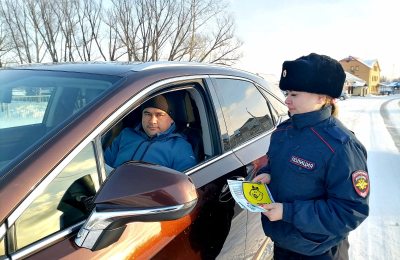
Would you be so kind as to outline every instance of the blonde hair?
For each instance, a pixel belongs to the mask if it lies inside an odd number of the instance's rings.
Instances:
[[[331,106],[332,110],[331,112],[331,116],[336,117],[338,116],[339,110],[339,109],[336,103],[335,103],[333,98],[329,96],[326,96],[326,100],[323,106],[321,107],[325,108]]]

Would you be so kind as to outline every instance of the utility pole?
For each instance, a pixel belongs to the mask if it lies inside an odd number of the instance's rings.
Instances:
[[[391,77],[390,81],[392,81],[395,77],[395,64],[393,64],[392,74]]]

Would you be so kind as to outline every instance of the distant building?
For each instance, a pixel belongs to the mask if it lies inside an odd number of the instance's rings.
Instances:
[[[365,96],[367,93],[368,85],[367,87],[366,81],[360,78],[359,78],[348,72],[345,72],[346,76],[345,82],[344,84],[343,93],[345,93],[349,94],[353,96]]]
[[[363,60],[359,58],[352,56],[343,59],[339,61],[345,71],[348,72],[357,77],[363,79],[368,87],[366,94],[373,93],[378,93],[379,91],[378,87],[380,76],[380,67],[377,59],[373,60]]]
[[[258,75],[263,78],[267,81],[272,83],[276,85],[277,86],[279,86],[279,82],[280,80],[276,75],[272,74],[257,73],[257,75]]]

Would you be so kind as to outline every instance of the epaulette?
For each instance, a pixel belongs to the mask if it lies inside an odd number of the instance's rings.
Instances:
[[[342,144],[348,142],[351,138],[349,134],[347,133],[341,128],[335,125],[329,125],[325,127],[324,130],[334,138],[340,141]]]
[[[280,123],[277,127],[278,128],[282,126],[291,124],[291,119],[290,118]]]

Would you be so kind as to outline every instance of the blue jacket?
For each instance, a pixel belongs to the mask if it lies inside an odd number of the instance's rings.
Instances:
[[[171,127],[163,133],[155,135],[151,139],[142,129],[141,123],[133,129],[131,128],[126,128],[122,130],[118,137],[113,140],[112,144],[108,147],[104,153],[105,163],[114,168],[115,168],[127,161],[132,161],[132,160],[148,162],[168,167],[179,171],[183,171],[195,165],[196,161],[190,143],[186,142],[186,137],[182,134],[173,132],[176,128],[174,122]]]
[[[265,234],[273,240],[277,246],[305,255],[320,255],[346,238],[349,232],[355,229],[369,214],[368,200],[369,196],[369,178],[367,172],[367,153],[364,147],[351,132],[336,118],[330,116],[332,108],[327,108],[312,112],[292,115],[292,118],[280,124],[271,137],[271,143],[267,154],[269,158],[269,164],[258,172],[271,173],[270,191],[276,202],[283,203],[283,220],[271,222],[266,216],[262,215],[262,223]],[[363,190],[357,190],[356,183],[353,183],[353,177],[361,174],[364,182]]]

